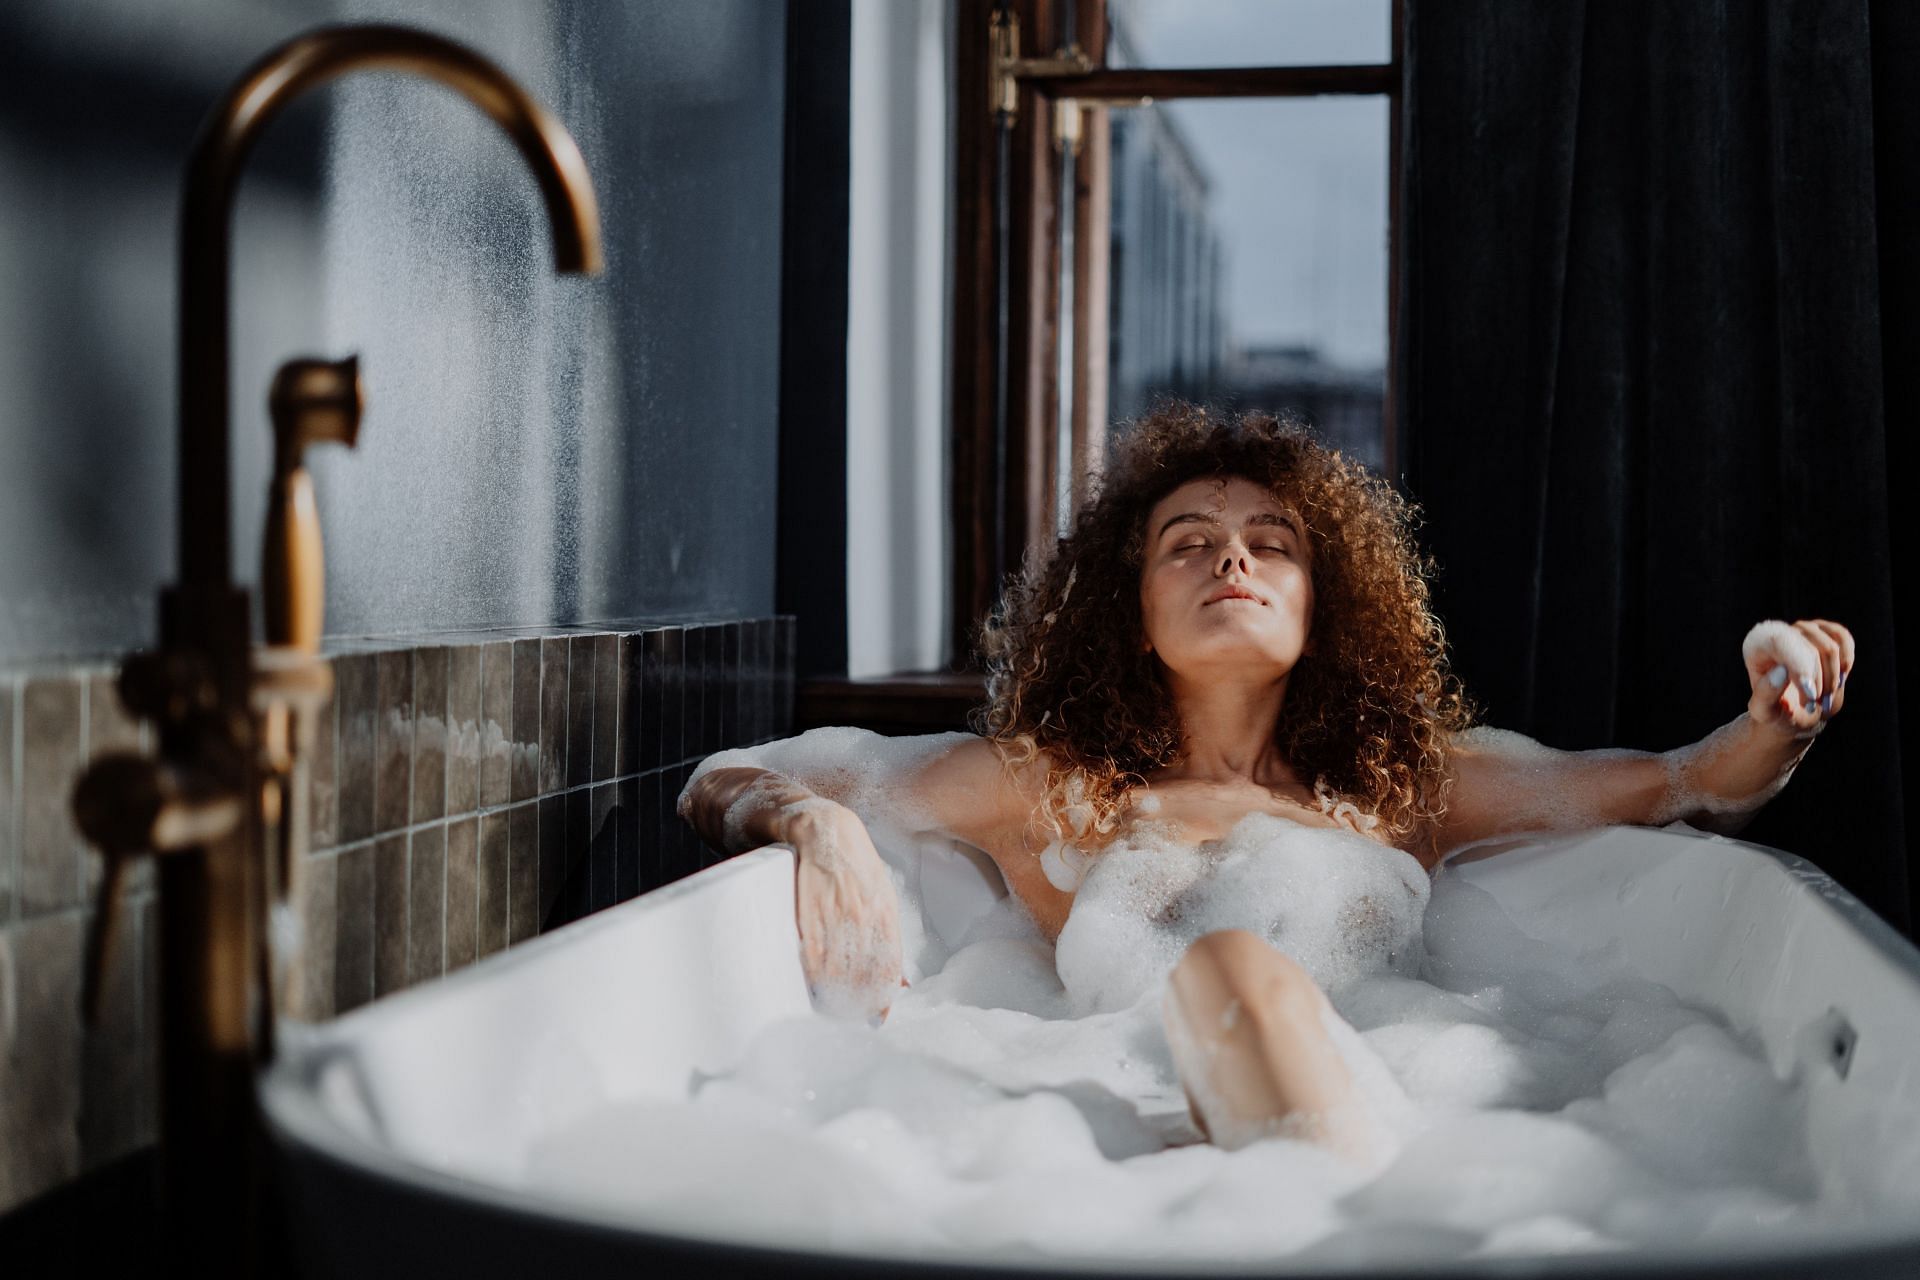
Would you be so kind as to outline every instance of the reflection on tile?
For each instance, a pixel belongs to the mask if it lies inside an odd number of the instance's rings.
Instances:
[[[720,749],[723,744],[724,725],[722,715],[730,678],[725,664],[726,624],[713,624],[703,628],[705,652],[703,720],[698,752],[701,757]]]
[[[796,620],[791,614],[779,617],[776,632],[776,695],[774,736],[781,738],[792,736],[795,712]]]
[[[568,711],[568,660],[569,638],[563,636],[545,638],[540,641],[541,698],[539,730],[540,758],[539,790],[543,794],[559,791],[567,785]]]
[[[682,632],[681,697],[682,732],[679,753],[664,762],[670,765],[690,756],[705,755],[705,688],[709,675],[706,664],[705,627],[688,627]]]
[[[639,780],[639,795],[634,837],[637,848],[635,857],[640,893],[648,892],[665,882],[660,856],[660,814],[662,807],[671,801],[663,796],[659,772],[644,773]]]
[[[337,914],[335,940],[334,1003],[336,1013],[343,1013],[369,1002],[374,996],[375,904],[375,869],[374,846],[364,844],[343,850],[335,858]]]
[[[410,880],[408,868],[408,839],[405,832],[380,838],[373,844],[373,993],[376,997],[403,989],[407,984],[410,953],[408,899]]]
[[[446,648],[424,647],[413,651],[413,709],[414,731],[411,822],[418,823],[444,816],[447,760],[448,655]]]
[[[445,825],[437,824],[415,829],[410,835],[408,916],[409,920],[407,984],[412,986],[439,976],[445,971],[445,937],[447,857],[447,834]]]
[[[345,655],[334,659],[338,744],[337,842],[345,845],[373,835],[378,691],[375,654]]]
[[[66,912],[20,923],[0,932],[1,965],[13,978],[13,1009],[8,1024],[0,1029],[0,1127],[0,1205],[12,1207],[76,1175],[80,1156],[78,1123],[82,1083],[79,1008],[84,914]]]
[[[74,678],[51,676],[27,679],[20,697],[23,722],[20,788],[19,911],[28,918],[83,902],[81,837],[71,817],[70,796],[81,765],[81,685]]]
[[[337,843],[338,813],[337,709],[338,695],[328,700],[316,715],[307,761],[310,813],[310,849],[330,848]]]
[[[299,888],[301,917],[303,924],[299,986],[292,1010],[302,1019],[316,1022],[335,1016],[333,995],[338,961],[336,948],[339,907],[336,876],[338,860],[334,855],[304,858]]]
[[[445,968],[449,972],[473,961],[477,956],[478,894],[478,818],[467,817],[449,822],[446,829],[445,906]]]
[[[565,776],[567,786],[577,786],[591,781],[593,769],[595,673],[595,637],[580,635],[568,639],[567,769]]]
[[[591,777],[593,781],[605,781],[615,777],[616,751],[618,731],[618,661],[620,637],[609,633],[592,637],[593,671],[594,675]]]
[[[472,812],[479,806],[479,778],[481,754],[480,709],[481,698],[480,647],[472,645],[462,645],[448,649],[446,813],[451,817]]]
[[[660,767],[667,751],[676,750],[679,730],[678,707],[673,707],[672,728],[673,742],[668,742],[668,711],[665,704],[669,665],[678,663],[677,633],[665,627],[642,634],[641,639],[641,728],[639,768],[644,771]]]
[[[512,715],[510,727],[510,800],[517,801],[534,799],[542,789],[542,767],[540,750],[542,714],[541,671],[541,640],[523,639],[512,642]]]
[[[18,816],[15,770],[17,758],[14,742],[17,698],[14,685],[0,675],[0,925],[14,918],[18,891],[16,859]]]
[[[374,817],[376,834],[398,830],[408,825],[411,811],[411,779],[414,730],[412,654],[404,649],[375,654],[378,706],[375,733]]]
[[[478,821],[478,865],[476,887],[476,957],[484,957],[504,949],[508,942],[509,872],[509,812],[500,811],[483,814]]]
[[[490,643],[480,647],[481,679],[479,803],[485,807],[508,803],[511,798],[512,725],[514,704],[514,678],[513,645],[509,643]]]
[[[538,805],[532,802],[513,806],[509,811],[509,943],[517,943],[538,934],[540,919],[538,883]]]

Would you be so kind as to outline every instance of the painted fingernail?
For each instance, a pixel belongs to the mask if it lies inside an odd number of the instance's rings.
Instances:
[[[1820,700],[1820,706],[1823,715],[1830,715],[1832,711],[1832,695],[1828,694],[1823,696]]]
[[[1800,683],[1800,687],[1804,691],[1807,702],[1812,702],[1819,696],[1817,688],[1810,677],[1803,677]]]
[[[1844,689],[1849,673],[1848,671],[1843,671],[1840,675],[1837,688]]]
[[[1775,689],[1781,689],[1785,686],[1788,676],[1786,669],[1781,666],[1777,666],[1769,672],[1767,679]]]

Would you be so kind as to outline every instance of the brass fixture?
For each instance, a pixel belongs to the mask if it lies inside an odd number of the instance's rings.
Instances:
[[[406,71],[440,81],[474,102],[507,132],[532,170],[545,200],[558,271],[596,273],[602,264],[597,206],[583,158],[568,131],[498,67],[465,47],[423,31],[383,24],[322,27],[274,48],[239,79],[206,118],[189,159],[184,190],[180,272],[179,579],[160,593],[160,646],[125,662],[117,685],[128,710],[158,725],[158,758],[108,757],[94,763],[74,791],[75,818],[107,858],[84,974],[91,1018],[118,922],[121,881],[131,857],[158,855],[161,1061],[160,1168],[164,1244],[170,1269],[201,1275],[249,1275],[261,1267],[259,1227],[260,1141],[253,1074],[273,1056],[274,997],[268,925],[307,842],[305,756],[315,715],[330,693],[330,669],[317,659],[323,588],[318,520],[301,456],[308,443],[354,443],[363,401],[356,362],[294,361],[273,382],[275,462],[263,559],[267,647],[252,647],[250,596],[230,578],[229,297],[231,211],[241,169],[256,137],[291,99],[352,69]]]

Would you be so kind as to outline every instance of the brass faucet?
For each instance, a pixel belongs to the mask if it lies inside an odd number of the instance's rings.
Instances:
[[[307,838],[305,764],[315,713],[330,694],[330,669],[318,659],[323,587],[318,519],[301,454],[310,442],[354,443],[363,404],[357,361],[291,361],[275,379],[271,399],[276,451],[262,567],[267,647],[252,647],[249,592],[231,581],[228,418],[230,227],[233,198],[244,161],[261,129],[297,95],[358,67],[405,71],[436,79],[468,97],[506,130],[533,171],[546,203],[558,271],[595,273],[601,262],[597,206],[583,159],[567,130],[492,62],[442,37],[395,25],[344,25],[317,29],[273,49],[236,82],[205,120],[189,160],[183,202],[180,286],[179,580],[160,594],[160,646],[126,660],[117,685],[129,711],[158,723],[158,757],[112,756],[94,763],[74,791],[74,809],[81,828],[107,857],[88,950],[84,999],[92,1019],[117,925],[121,885],[131,858],[151,851],[158,859],[161,1063],[160,1166],[164,1243],[172,1265],[199,1274],[250,1274],[260,1266],[260,1136],[253,1076],[273,1056],[274,962],[268,942],[270,910],[282,904]]]

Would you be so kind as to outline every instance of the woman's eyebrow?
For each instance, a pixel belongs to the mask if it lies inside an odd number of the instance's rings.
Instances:
[[[1156,537],[1163,536],[1168,530],[1181,523],[1205,523],[1212,524],[1218,522],[1211,515],[1195,512],[1185,512],[1173,516],[1165,522]]]

